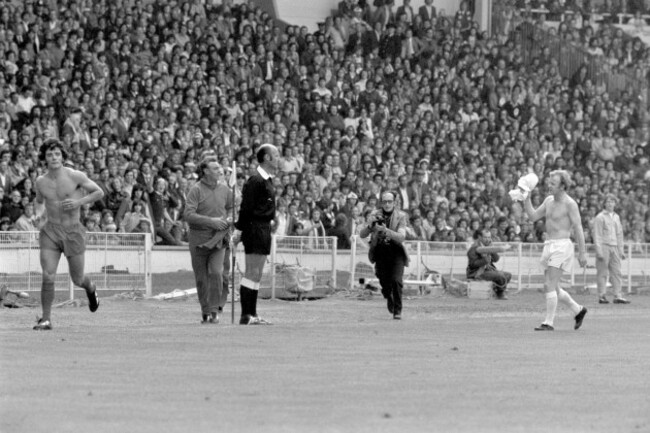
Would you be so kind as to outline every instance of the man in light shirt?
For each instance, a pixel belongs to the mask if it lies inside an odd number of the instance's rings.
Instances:
[[[593,228],[593,238],[596,250],[597,284],[600,304],[608,304],[609,300],[606,297],[606,286],[608,275],[610,280],[614,294],[613,304],[627,304],[631,302],[622,297],[621,280],[621,260],[625,259],[623,240],[623,230],[619,215],[614,210],[617,203],[617,198],[612,194],[606,194],[604,202],[604,209],[595,217]]]

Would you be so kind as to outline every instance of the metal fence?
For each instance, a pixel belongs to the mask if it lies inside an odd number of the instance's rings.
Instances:
[[[410,264],[405,270],[405,279],[423,280],[427,272],[436,272],[449,279],[466,280],[467,252],[471,244],[466,243],[453,243],[418,241],[406,241],[405,245],[410,257]],[[516,290],[538,289],[543,286],[544,277],[543,270],[539,262],[544,244],[540,243],[500,243],[494,245],[509,245],[510,249],[500,255],[500,259],[496,264],[497,268],[514,274],[509,288]],[[374,268],[368,259],[368,242],[355,236],[352,240],[352,249],[348,251],[339,251],[339,286],[351,287],[362,278],[374,278]],[[627,258],[623,263],[623,287],[628,293],[637,288],[650,286],[650,244],[636,244],[631,243],[624,245]],[[563,280],[565,286],[586,289],[596,284],[595,250],[593,245],[587,245],[588,263],[587,268],[581,268],[575,259],[573,267]]]
[[[88,232],[86,236],[85,271],[87,276],[96,284],[98,289],[114,291],[141,290],[151,295],[151,235],[146,234],[102,233]],[[0,282],[8,285],[13,289],[27,291],[40,290],[42,280],[39,253],[39,232],[0,232]],[[60,290],[64,288],[70,292],[70,299],[74,299],[74,286],[70,277],[67,260],[62,256],[58,266],[55,287]]]
[[[265,296],[264,287],[270,287],[270,298],[291,298],[299,296],[301,289],[297,290],[292,281],[292,277],[297,268],[305,271],[314,278],[312,282],[314,294],[320,296],[331,293],[337,287],[337,258],[336,237],[278,236],[273,236],[272,249],[268,264],[263,273],[260,296]]]
[[[347,290],[355,286],[360,278],[374,278],[374,266],[368,261],[368,242],[353,235],[351,250],[337,250],[335,237],[318,238],[287,236],[274,236],[271,253],[264,269],[259,296],[270,298],[296,298],[299,294],[290,281],[296,268],[304,270],[311,279],[312,296],[321,297],[339,290]],[[87,233],[86,273],[97,285],[100,290],[144,290],[149,297],[152,293],[151,274],[152,249],[150,235],[137,234]],[[28,291],[40,290],[41,272],[39,258],[38,233],[22,232],[0,232],[0,283],[8,284],[12,289]],[[410,264],[405,270],[405,279],[422,280],[428,272],[436,272],[446,278],[464,281],[469,244],[419,241],[407,241],[405,245],[410,257]],[[543,270],[538,262],[544,245],[539,243],[511,243],[509,251],[502,253],[497,268],[514,274],[509,288],[515,290],[538,289],[543,285]],[[624,290],[628,292],[650,285],[650,244],[629,243],[624,246],[627,258],[623,263]],[[574,260],[574,266],[562,282],[566,286],[584,288],[595,285],[596,279],[594,246],[587,245],[589,266],[582,270]],[[72,299],[74,293],[73,286],[68,274],[67,261],[62,257],[57,272],[56,286],[58,290],[69,290]],[[243,247],[239,246],[236,251],[235,287],[238,287],[244,270],[245,257]],[[168,260],[176,260],[174,254],[165,252]],[[175,254],[189,255],[189,251],[174,251]]]

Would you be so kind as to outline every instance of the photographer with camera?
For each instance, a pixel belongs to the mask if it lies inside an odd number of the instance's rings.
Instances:
[[[360,230],[360,238],[371,236],[369,255],[369,261],[375,265],[375,274],[379,280],[382,292],[387,301],[387,307],[395,320],[401,320],[403,277],[404,269],[408,264],[409,258],[403,244],[406,234],[406,229],[408,216],[403,212],[395,208],[395,193],[388,191],[381,193],[381,208],[372,212],[367,219],[367,225]]]
[[[508,299],[505,293],[507,289],[507,285],[510,281],[512,277],[511,273],[503,271],[499,271],[494,264],[500,259],[499,253],[502,253],[510,249],[510,245],[504,245],[496,246],[492,245],[492,234],[488,228],[480,228],[475,231],[474,236],[475,242],[467,252],[468,262],[466,273],[468,279],[491,281],[493,282],[493,289],[497,299],[504,300]]]

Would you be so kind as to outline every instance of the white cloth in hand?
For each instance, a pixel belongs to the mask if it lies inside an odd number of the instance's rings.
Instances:
[[[520,188],[516,188],[508,192],[510,196],[513,201],[522,201],[526,199],[528,195],[528,192],[523,190]]]
[[[525,192],[529,192],[533,190],[537,185],[539,180],[538,176],[534,173],[530,173],[521,177],[518,181],[517,186]]]

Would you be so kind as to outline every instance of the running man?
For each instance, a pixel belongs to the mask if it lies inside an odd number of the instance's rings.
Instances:
[[[272,232],[271,222],[275,217],[276,206],[275,199],[275,191],[272,178],[278,170],[280,159],[279,150],[271,144],[264,144],[259,147],[256,155],[259,165],[255,174],[251,175],[244,185],[242,192],[242,201],[237,222],[235,226],[241,233],[241,238],[245,251],[245,274],[241,281],[240,292],[241,312],[240,325],[266,325],[271,323],[258,316],[256,308],[258,293],[264,265],[267,257],[271,250]]]
[[[41,300],[43,313],[33,330],[51,330],[51,309],[55,294],[54,283],[57,268],[62,252],[68,261],[70,275],[74,284],[85,289],[89,302],[89,311],[94,312],[99,308],[99,301],[94,283],[84,274],[85,250],[85,230],[80,221],[80,209],[83,205],[94,202],[102,198],[104,194],[100,187],[82,172],[63,166],[67,155],[60,142],[56,140],[48,140],[40,148],[39,159],[46,162],[47,172],[36,179],[35,186],[35,208],[37,224],[40,229],[40,259],[42,270]]]
[[[560,287],[560,279],[564,271],[570,271],[574,254],[574,246],[570,238],[572,232],[578,243],[578,260],[581,268],[587,265],[584,234],[577,203],[566,192],[571,182],[570,174],[564,170],[555,170],[549,173],[548,186],[551,193],[537,209],[533,208],[529,193],[524,200],[524,207],[527,214],[533,222],[545,217],[546,234],[547,236],[541,258],[541,263],[545,270],[545,281],[544,285],[547,311],[545,321],[534,329],[538,331],[554,331],[553,326],[558,300],[568,306],[575,315],[575,330],[579,329],[587,312],[586,308],[576,303],[570,295]]]

